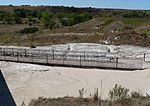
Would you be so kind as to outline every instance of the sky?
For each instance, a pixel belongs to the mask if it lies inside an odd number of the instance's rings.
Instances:
[[[14,5],[41,5],[58,6],[66,6],[83,7],[88,7],[105,8],[115,8],[132,9],[146,9],[150,10],[150,0],[0,0],[0,5],[7,5],[11,4]]]

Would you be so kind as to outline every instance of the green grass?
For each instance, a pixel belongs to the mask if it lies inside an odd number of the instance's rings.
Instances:
[[[144,30],[144,34],[150,34],[150,29],[146,29],[148,30]]]

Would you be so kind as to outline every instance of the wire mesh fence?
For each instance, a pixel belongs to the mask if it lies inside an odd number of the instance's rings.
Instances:
[[[117,57],[117,55],[116,53],[100,52],[79,51],[61,50],[50,50],[32,49],[14,48],[1,48],[0,51],[0,60],[9,61],[25,62],[32,63],[46,64],[59,65],[69,66],[88,67],[107,68],[126,69],[142,69],[143,63],[143,58],[129,58]]]
[[[150,52],[145,53],[143,55],[144,61],[149,62],[150,62]]]

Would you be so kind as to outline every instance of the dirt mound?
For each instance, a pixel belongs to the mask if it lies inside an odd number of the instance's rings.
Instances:
[[[150,37],[147,35],[139,33],[134,31],[129,31],[131,32],[127,32],[121,33],[115,36],[116,37],[112,40],[110,41],[113,41],[113,44],[118,45],[122,44],[126,44],[140,46],[150,46],[150,42],[148,41],[150,41]]]
[[[50,32],[54,33],[58,33],[59,31],[59,33],[74,32],[86,32],[87,33],[92,32],[96,32],[101,30],[102,26],[106,24],[105,20],[104,20],[100,18],[94,18],[94,19],[84,22],[80,23],[70,27],[65,27],[57,29],[54,29]]]
[[[96,18],[94,19],[93,19],[89,21],[84,22],[79,24],[74,25],[73,28],[76,28],[78,30],[84,30],[87,29],[85,30],[89,29],[93,30],[96,29],[94,30],[98,29],[98,27],[106,23],[104,21],[99,19],[100,18]]]

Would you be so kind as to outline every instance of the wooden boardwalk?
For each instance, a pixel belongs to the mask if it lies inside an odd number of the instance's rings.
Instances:
[[[110,55],[113,55],[114,57],[107,57],[106,58],[105,53],[97,52],[89,52],[79,51],[53,50],[47,50],[35,49],[17,48],[0,48],[0,60],[3,61],[23,62],[28,63],[40,64],[53,65],[64,66],[83,67],[88,67],[101,68],[105,68],[124,69],[129,69],[133,70],[138,69],[142,69],[143,63],[143,59],[141,58],[119,58],[110,53]]]

